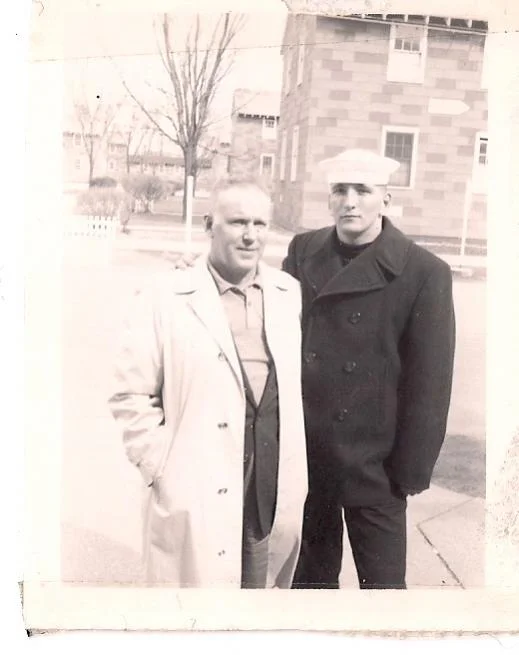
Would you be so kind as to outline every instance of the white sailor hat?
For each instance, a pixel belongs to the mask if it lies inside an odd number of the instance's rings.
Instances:
[[[334,157],[319,162],[318,166],[325,174],[329,185],[340,183],[355,183],[375,185],[387,185],[390,176],[400,165],[399,161],[362,149],[351,149],[343,152]]]

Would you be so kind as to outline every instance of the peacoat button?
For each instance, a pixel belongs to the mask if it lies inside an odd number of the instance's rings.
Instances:
[[[221,429],[226,429],[228,427],[228,423],[226,422],[222,422],[218,423],[218,428]]]
[[[360,312],[353,312],[349,317],[349,322],[353,324],[357,324],[360,320],[361,319],[361,315]]]
[[[316,359],[317,358],[317,354],[314,352],[309,352],[305,354],[304,358],[306,363],[310,363]]]
[[[347,361],[343,366],[343,371],[347,373],[350,373],[354,371],[358,364],[354,361]]]
[[[346,409],[340,409],[336,414],[336,420],[340,422],[342,422],[345,420],[347,413],[348,415],[348,410]]]

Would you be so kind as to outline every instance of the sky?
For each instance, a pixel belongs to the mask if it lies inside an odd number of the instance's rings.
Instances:
[[[67,14],[63,24],[63,53],[65,73],[65,108],[69,111],[74,97],[84,94],[84,89],[88,89],[88,94],[100,95],[116,103],[122,93],[121,82],[123,78],[138,97],[148,98],[152,104],[154,95],[150,88],[166,82],[162,65],[157,56],[156,33],[153,22],[161,18],[157,14],[138,12],[102,12],[90,11]],[[221,85],[213,106],[214,121],[221,125],[224,133],[228,130],[233,91],[237,88],[247,88],[255,90],[280,91],[282,80],[282,60],[280,51],[286,19],[286,7],[281,3],[268,11],[244,14],[245,25],[233,42],[234,62],[232,70]],[[183,12],[174,15],[176,40],[181,49],[189,27],[193,24],[194,14]],[[203,17],[206,39],[215,23],[217,15],[205,13]]]

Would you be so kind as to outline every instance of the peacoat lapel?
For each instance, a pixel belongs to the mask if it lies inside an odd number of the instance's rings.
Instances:
[[[384,287],[388,282],[388,271],[392,277],[400,275],[405,265],[412,242],[408,239],[384,217],[382,227],[382,231],[376,241],[346,266],[343,266],[340,258],[333,245],[335,227],[331,227],[329,233],[324,241],[305,261],[303,265],[303,271],[310,285],[317,297],[321,297],[339,294],[348,294],[372,291]]]

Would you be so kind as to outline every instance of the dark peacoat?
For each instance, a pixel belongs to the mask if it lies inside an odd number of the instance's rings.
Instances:
[[[452,292],[452,273],[447,264],[409,239],[384,217],[381,235],[345,268],[333,244],[334,226],[296,235],[291,242],[282,268],[300,281],[303,295],[303,392],[311,488],[318,485],[337,494],[343,505],[357,506],[383,503],[399,486],[418,492],[427,489],[444,439],[451,393],[455,339],[455,322]]]

